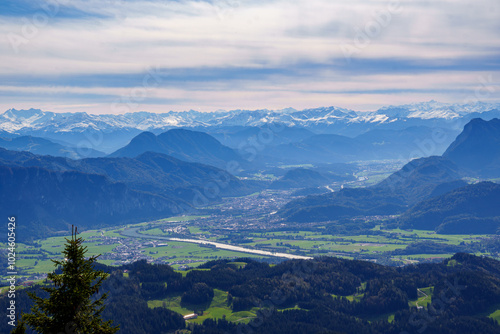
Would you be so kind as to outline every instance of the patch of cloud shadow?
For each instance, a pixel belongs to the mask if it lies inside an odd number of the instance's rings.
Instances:
[[[110,100],[117,97],[115,95],[80,93],[69,92],[65,91],[51,92],[35,92],[18,91],[20,92],[4,91],[0,86],[0,96],[9,98],[14,97],[23,97],[23,102],[26,98],[31,99],[35,99],[39,100],[42,96],[49,100],[57,98],[75,98],[87,100],[91,100],[98,99],[98,100],[109,99]]]
[[[381,74],[414,73],[429,73],[443,71],[496,71],[500,70],[500,55],[477,57],[469,57],[450,59],[424,59],[412,58],[408,59],[398,58],[353,58],[348,61],[341,58],[337,59],[332,62],[331,69],[353,75]]]
[[[279,75],[286,75],[290,71],[286,68],[181,68],[179,69],[169,69],[151,70],[152,75],[147,72],[139,73],[107,74],[88,74],[66,75],[45,75],[41,76],[25,75],[6,75],[0,76],[0,82],[6,86],[33,86],[37,87],[50,86],[85,87],[121,87],[126,88],[141,87],[146,79],[149,86],[165,86],[180,85],[192,83],[206,83],[218,81],[257,80],[264,80],[272,76]]]
[[[23,102],[38,102],[51,103],[55,102],[60,103],[83,103],[92,103],[109,104],[110,113],[113,109],[128,108],[128,100],[123,100],[120,95],[65,92],[56,92],[52,93],[34,92],[17,92],[13,93],[9,91],[2,91],[0,87],[0,96],[4,103],[12,102],[17,103],[21,97]],[[176,104],[189,102],[192,100],[185,98],[151,97],[146,97],[138,103],[137,107],[151,105]],[[131,103],[135,105],[137,103],[133,102]]]
[[[79,87],[114,87],[127,88],[142,87],[145,83],[151,87],[160,87],[199,88],[214,83],[225,85],[233,85],[241,81],[270,82],[295,80],[299,81],[304,78],[324,78],[330,75],[350,76],[413,74],[453,72],[459,71],[480,72],[492,72],[500,70],[500,57],[490,56],[486,57],[449,59],[407,59],[385,58],[377,59],[355,58],[348,64],[343,58],[333,59],[329,62],[311,62],[305,61],[291,64],[263,65],[257,68],[249,67],[205,67],[164,69],[153,69],[135,73],[103,74],[39,75],[0,75],[0,82],[5,86],[14,86],[19,87],[28,86],[39,87],[56,86]]]
[[[424,94],[433,94],[437,93],[442,94],[450,94],[463,93],[464,89],[461,88],[457,89],[426,89],[408,88],[403,89],[376,89],[344,90],[341,89],[337,90],[300,90],[301,93],[327,94],[339,94],[362,95],[383,95],[406,94],[413,94],[417,93]]]
[[[353,29],[338,21],[332,21],[328,23],[320,26],[309,26],[305,24],[300,24],[293,28],[286,30],[285,36],[296,38],[319,37],[327,38],[330,36],[334,37],[337,36],[345,36],[349,34]]]

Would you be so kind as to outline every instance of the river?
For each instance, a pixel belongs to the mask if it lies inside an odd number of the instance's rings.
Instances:
[[[212,245],[216,248],[238,252],[268,256],[275,257],[290,259],[301,259],[308,260],[313,258],[311,257],[303,256],[284,253],[278,253],[254,249],[251,249],[238,246],[231,245],[215,242],[205,240],[193,239],[189,239],[173,238],[158,236],[137,233],[140,228],[130,228],[124,230],[120,235],[136,238],[163,240],[171,241],[192,243],[206,245]]]

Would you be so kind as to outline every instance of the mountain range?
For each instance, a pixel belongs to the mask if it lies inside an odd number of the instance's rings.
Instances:
[[[1,211],[11,215],[15,215],[18,221],[22,221],[18,228],[19,240],[28,240],[32,237],[44,237],[59,231],[67,232],[70,225],[75,224],[84,229],[138,221],[169,216],[180,212],[181,201],[162,196],[130,189],[126,184],[113,182],[104,175],[88,174],[74,171],[58,172],[36,167],[14,167],[0,166],[0,203]],[[189,207],[186,202],[183,207]]]
[[[28,136],[12,136],[8,137],[0,137],[0,147],[10,150],[30,152],[36,154],[43,155],[62,156],[74,159],[78,159],[86,157],[101,157],[106,155],[104,153],[88,148],[81,149],[74,147],[62,145],[43,138]]]
[[[477,114],[492,117],[498,113],[498,105],[480,103],[473,105],[446,105],[431,101],[427,103],[383,108],[375,112],[360,112],[334,107],[302,110],[221,111],[211,114],[195,112],[157,114],[139,113],[120,115],[57,114],[38,110],[9,110],[0,116],[0,144],[11,150],[0,149],[0,165],[3,169],[3,194],[15,193],[18,202],[3,201],[1,206],[33,202],[32,212],[40,212],[40,220],[30,217],[35,224],[78,212],[85,207],[77,207],[64,213],[61,206],[40,210],[44,202],[65,203],[61,198],[72,198],[77,184],[70,180],[79,179],[88,197],[95,190],[97,198],[107,190],[112,196],[102,202],[111,210],[101,216],[121,217],[116,211],[124,193],[130,194],[130,201],[125,201],[129,211],[154,216],[168,216],[176,205],[188,209],[215,201],[225,196],[241,196],[266,187],[274,189],[311,188],[352,178],[352,172],[337,174],[301,168],[284,171],[275,182],[257,182],[239,179],[232,175],[242,169],[252,169],[260,172],[288,164],[294,165],[347,162],[359,160],[410,159],[414,157],[427,157],[412,160],[400,170],[378,184],[367,188],[342,190],[298,199],[287,204],[280,211],[281,216],[290,221],[329,221],[347,217],[402,214],[425,201],[448,194],[467,185],[463,178],[500,178],[500,120],[471,119],[460,134],[456,129],[462,122]],[[99,157],[102,153],[92,149],[81,155],[82,147],[104,147],[108,150],[127,138],[127,144],[104,157]],[[48,185],[56,179],[60,182],[58,193],[47,190]],[[24,177],[27,181],[20,190],[10,188]],[[148,197],[159,211],[142,202]],[[47,135],[43,139],[32,134]],[[50,226],[52,232],[59,227]],[[474,219],[486,218],[472,215]]]
[[[448,129],[439,129],[439,140],[429,139],[435,137],[438,130],[425,126],[415,126],[399,130],[372,130],[353,138],[335,134],[320,134],[311,136],[296,142],[274,146],[269,146],[261,153],[263,160],[288,164],[319,163],[331,163],[374,160],[382,160],[391,159],[408,160],[412,158],[423,157],[431,155],[439,155],[443,153],[459,132]]]
[[[171,197],[179,197],[183,200],[188,200],[192,197],[187,190],[204,192],[205,186],[209,183],[214,182],[220,185],[217,196],[236,196],[244,194],[255,190],[225,171],[212,166],[186,162],[161,153],[147,152],[135,158],[91,158],[76,160],[66,158],[36,155],[26,152],[17,152],[0,149],[0,165],[11,167],[36,167],[52,171],[62,172],[75,171],[88,174],[104,175],[112,181],[125,183],[134,190],[145,191]]]
[[[243,182],[222,169],[203,164],[186,162],[160,153],[146,152],[134,158],[90,158],[75,160],[67,158],[37,155],[27,152],[20,152],[0,149],[0,188],[1,192],[0,209],[4,212],[18,213],[25,229],[22,235],[25,239],[35,235],[39,236],[67,229],[68,225],[76,223],[84,229],[93,227],[168,217],[175,214],[183,214],[193,210],[195,206],[203,206],[218,200],[224,196],[240,196],[250,194],[256,190],[255,184]]]
[[[462,126],[472,119],[479,117],[487,120],[500,116],[500,105],[487,103],[463,104],[447,104],[432,101],[399,106],[388,106],[372,112],[356,111],[344,108],[328,107],[300,110],[290,108],[281,110],[246,110],[218,111],[211,113],[205,113],[194,111],[158,113],[141,112],[116,115],[93,115],[82,112],[74,113],[54,113],[36,109],[22,110],[10,109],[0,115],[0,130],[11,134],[28,135],[50,139],[76,146],[90,144],[92,148],[109,154],[120,148],[141,132],[148,131],[158,134],[170,129],[182,127],[205,131],[226,127],[261,127],[275,123],[294,128],[303,128],[318,134],[327,133],[354,137],[374,129],[391,130],[400,130],[414,126],[423,126],[460,131]],[[304,139],[298,136],[299,140]]]
[[[496,190],[498,186],[490,183],[469,186],[462,178],[486,174],[491,177],[500,177],[500,153],[497,142],[500,137],[500,122],[497,118],[487,122],[480,119],[473,119],[466,125],[464,130],[449,147],[442,157],[435,156],[413,160],[398,171],[376,185],[366,188],[343,189],[338,192],[301,198],[287,203],[279,213],[289,221],[328,221],[357,216],[390,215],[405,213],[402,217],[402,225],[417,228],[429,228],[450,233],[453,226],[462,231],[485,231],[489,225],[489,233],[497,231],[499,214],[486,215],[487,210],[480,211],[498,202],[499,194]],[[454,213],[455,218],[448,217],[450,212]],[[443,225],[441,224],[447,216],[449,220]]]

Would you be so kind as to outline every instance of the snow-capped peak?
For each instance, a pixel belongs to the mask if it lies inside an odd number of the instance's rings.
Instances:
[[[264,126],[271,123],[280,123],[290,126],[298,126],[307,128],[331,126],[338,124],[378,124],[392,122],[398,119],[450,119],[463,116],[473,112],[480,113],[495,109],[500,109],[500,104],[479,102],[471,104],[450,104],[437,102],[431,101],[395,106],[386,106],[374,112],[361,112],[332,106],[300,110],[289,108],[278,110],[238,110],[224,111],[220,110],[210,113],[193,111],[157,113],[141,112],[112,115],[107,114],[101,115],[88,114],[83,112],[75,113],[58,113],[48,112],[37,109],[22,110],[10,109],[0,115],[0,129],[12,133],[20,132],[25,133],[35,130],[49,132],[69,132],[104,131],[122,129],[133,129],[143,131],[148,131],[166,129],[174,127],[221,126]]]

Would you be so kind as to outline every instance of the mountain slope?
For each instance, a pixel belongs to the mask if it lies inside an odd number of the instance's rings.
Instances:
[[[227,172],[212,166],[186,162],[158,153],[147,152],[136,158],[93,158],[77,160],[46,156],[39,156],[26,152],[17,152],[0,149],[0,165],[15,167],[38,167],[59,172],[68,171],[76,171],[84,173],[105,175],[114,181],[126,183],[132,189],[151,192],[192,202],[196,192],[212,194],[204,189],[214,183],[218,185],[217,194],[206,196],[210,200],[214,200],[222,196],[239,196],[255,191]]]
[[[10,167],[0,166],[0,203],[1,211],[17,217],[17,221],[21,222],[18,227],[20,238],[25,240],[32,236],[40,237],[60,230],[67,231],[70,224],[76,224],[83,229],[92,228],[165,217],[180,212],[181,204],[184,208],[189,207],[187,203],[148,193],[139,192],[128,188],[125,184],[112,182],[105,176],[72,171],[64,172],[57,172],[35,167]]]
[[[410,209],[401,216],[401,225],[407,228],[436,230],[439,232],[455,234],[462,234],[477,233],[481,234],[500,233],[500,207],[498,204],[500,200],[500,185],[490,182],[482,182],[480,183],[466,186],[452,191],[445,194],[419,203]]]
[[[474,119],[467,124],[462,132],[441,157],[431,157],[414,160],[407,164],[403,168],[375,186],[361,190],[354,189],[348,190],[352,195],[349,201],[345,201],[345,189],[337,193],[317,196],[293,201],[287,204],[281,211],[281,215],[289,220],[300,219],[300,221],[330,220],[359,215],[384,214],[400,214],[406,205],[410,205],[451,192],[456,189],[465,186],[466,182],[461,179],[467,176],[500,177],[500,120],[496,119],[489,121]],[[394,205],[391,210],[379,210],[379,204],[384,204],[384,197],[388,205]],[[472,205],[464,196],[464,205]],[[491,226],[496,226],[494,222],[490,222]],[[496,197],[497,203],[500,197]],[[435,226],[429,222],[430,226]]]
[[[463,131],[449,147],[443,155],[445,157],[455,162],[456,164],[474,174],[484,177],[500,177],[500,119],[494,119],[489,121],[485,121],[481,119],[474,119],[465,126]]]
[[[4,138],[0,138],[0,147],[10,150],[21,151],[25,151],[41,155],[48,155],[72,158],[73,159],[77,159],[85,157],[101,157],[105,155],[104,153],[85,147],[80,150],[76,148],[64,146],[43,138],[28,136],[18,136],[20,137]]]
[[[397,172],[378,184],[367,188],[346,188],[334,193],[308,197],[291,201],[284,206],[280,213],[286,220],[303,222],[310,221],[326,221],[357,216],[388,215],[401,213],[407,210],[408,206],[428,198],[433,197],[466,185],[466,182],[462,181],[460,171],[452,162],[440,157],[432,157],[418,159],[410,162]]]
[[[271,124],[257,127],[251,126],[224,127],[206,128],[199,131],[205,131],[217,139],[223,144],[233,148],[238,149],[253,140],[263,145],[270,146],[274,146],[298,142],[314,135],[314,133],[302,127],[291,127],[281,124]]]
[[[348,162],[356,160],[365,152],[363,145],[355,139],[344,136],[332,134],[321,134],[312,136],[297,143],[292,143],[268,148],[261,154],[275,161],[279,161],[283,163],[329,163]]]
[[[149,151],[166,154],[185,161],[202,163],[215,166],[226,169],[229,163],[237,163],[241,165],[246,165],[243,159],[232,149],[223,145],[217,140],[206,133],[181,129],[173,129],[156,136],[152,133],[148,132],[142,133],[136,137],[126,146],[110,155],[109,157],[135,157],[141,154]]]
[[[262,154],[269,158],[287,163],[323,163],[394,159],[405,159],[422,157],[433,155],[442,154],[458,133],[457,131],[446,129],[435,129],[425,126],[415,126],[398,130],[378,129],[369,131],[354,138],[332,134],[313,135],[301,141],[267,148]],[[443,140],[438,141],[428,139],[433,138],[438,134]]]
[[[329,183],[330,179],[324,175],[318,172],[309,169],[303,168],[297,168],[288,171],[279,179],[271,183],[270,188],[277,189],[301,188],[312,187],[317,187],[325,185]]]
[[[441,157],[434,156],[426,158],[415,159],[404,166],[398,171],[371,188],[380,190],[383,193],[393,192],[400,196],[409,204],[414,204],[430,196],[435,196],[452,189],[467,185],[461,179],[464,175],[460,168],[450,161]]]

